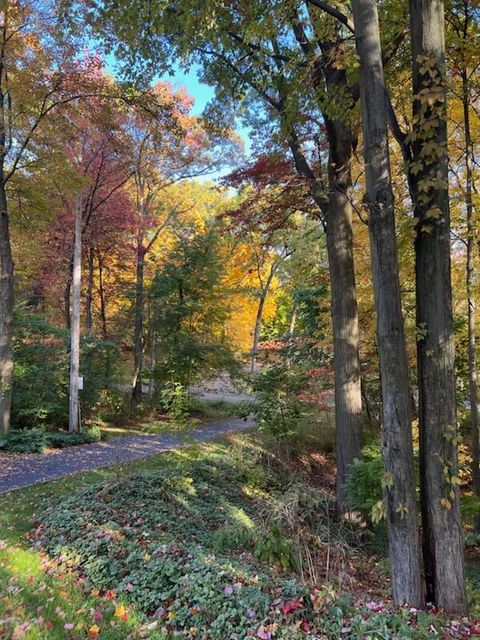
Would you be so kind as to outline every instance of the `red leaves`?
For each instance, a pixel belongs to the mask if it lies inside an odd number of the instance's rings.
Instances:
[[[247,187],[246,196],[236,209],[229,210],[221,217],[229,219],[231,229],[244,229],[269,233],[278,229],[295,228],[295,224],[292,219],[293,214],[299,211],[310,211],[309,186],[304,179],[298,176],[292,163],[279,156],[274,155],[268,156],[260,156],[257,161],[243,169],[235,171],[224,179],[224,184],[230,187],[238,188]]]
[[[311,628],[307,620],[305,619],[303,619],[300,625],[300,629],[305,633],[309,633],[311,630]]]
[[[295,599],[290,601],[289,601],[282,606],[281,610],[283,614],[288,614],[302,608],[304,606],[301,599]]]

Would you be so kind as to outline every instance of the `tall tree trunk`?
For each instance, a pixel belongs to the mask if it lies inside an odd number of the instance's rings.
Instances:
[[[12,257],[9,229],[9,222],[7,206],[7,199],[3,179],[0,179],[0,433],[9,430],[12,397],[13,365],[12,330],[14,295],[14,265]]]
[[[346,512],[348,509],[345,485],[352,462],[361,455],[362,403],[359,352],[359,335],[353,250],[351,191],[352,187],[351,166],[355,137],[348,125],[338,121],[334,122],[326,118],[326,125],[329,142],[329,201],[326,227],[327,247],[331,285],[331,309],[333,333],[335,393],[336,452],[337,474],[337,504],[340,512]]]
[[[154,327],[152,327],[151,335],[150,356],[150,374],[148,390],[148,396],[151,400],[155,394],[155,380],[154,375],[156,364],[157,349],[156,332]]]
[[[260,297],[254,326],[251,359],[251,373],[256,372],[258,353],[258,347],[260,339],[261,327],[265,304],[275,272],[278,264],[274,263],[271,266],[265,285],[261,288]]]
[[[463,561],[463,538],[459,501],[456,411],[450,249],[445,68],[444,11],[443,0],[410,0],[413,68],[413,90],[414,98],[413,163],[409,171],[416,173],[417,190],[414,196],[414,212],[417,221],[415,247],[416,262],[417,340],[420,446],[420,469],[424,559],[428,600],[450,612],[464,614],[467,610]]]
[[[64,310],[65,328],[70,331],[71,325],[71,294],[73,271],[73,251],[69,262],[67,278],[66,278],[64,290]]]
[[[86,330],[89,334],[93,333],[93,314],[92,310],[93,304],[94,276],[94,248],[89,246],[88,253],[88,267],[87,282],[86,305]]]
[[[134,374],[132,386],[132,405],[136,405],[141,401],[142,393],[142,376],[144,352],[144,309],[145,305],[144,294],[144,270],[145,256],[143,232],[139,230],[137,241],[136,287],[135,300],[135,308],[134,312],[135,316],[134,343]]]
[[[80,313],[81,291],[82,227],[82,198],[78,196],[75,208],[75,223],[74,240],[73,263],[72,296],[71,336],[70,359],[70,380],[69,403],[69,432],[77,432],[80,430],[79,409],[79,377],[80,355]]]
[[[294,17],[293,32],[312,70],[313,87],[319,90],[319,110],[325,110],[325,83],[334,96],[341,95],[352,100],[338,120],[333,120],[324,112],[324,117],[329,147],[328,186],[328,198],[324,194],[323,175],[318,179],[303,153],[297,137],[280,106],[279,112],[286,131],[290,132],[288,142],[297,172],[309,181],[312,197],[326,220],[326,233],[332,303],[331,308],[334,353],[336,450],[337,472],[337,507],[340,512],[346,512],[348,508],[345,490],[345,484],[353,461],[361,456],[362,410],[361,380],[360,373],[358,317],[353,252],[352,207],[350,199],[352,189],[351,164],[357,137],[351,122],[355,102],[345,69],[341,64],[336,47],[343,41],[338,29],[333,40],[325,39],[325,34],[320,31],[314,35],[324,55],[319,58],[317,46],[312,46],[300,20]],[[311,16],[311,25],[314,33],[319,22]],[[288,96],[283,86],[282,105]]]
[[[377,316],[377,334],[382,390],[383,427],[382,436],[382,450],[386,479],[384,492],[386,501],[393,594],[394,602],[399,605],[408,604],[418,607],[424,606],[420,545],[417,517],[413,447],[412,441],[410,393],[407,356],[402,311],[395,223],[394,200],[391,180],[384,78],[377,7],[376,0],[352,0],[357,49],[360,60],[360,88],[366,180],[366,205],[368,209],[373,283]]]
[[[469,100],[470,96],[467,70],[465,68],[462,72],[462,97],[464,120],[465,138],[466,190],[467,238],[467,254],[466,279],[468,314],[468,364],[469,396],[472,444],[472,470],[473,488],[476,495],[480,497],[480,454],[477,379],[476,350],[476,313],[474,293],[475,275],[475,233],[473,199],[473,149],[471,133]],[[475,530],[480,532],[480,518],[476,517]]]
[[[102,331],[102,335],[104,340],[108,340],[107,321],[106,306],[105,293],[103,271],[103,260],[101,256],[100,251],[97,251],[97,257],[99,280],[99,288],[100,310],[100,316]]]

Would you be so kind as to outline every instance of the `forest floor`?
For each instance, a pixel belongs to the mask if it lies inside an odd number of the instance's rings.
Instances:
[[[35,453],[10,456],[0,454],[0,494],[42,482],[50,481],[69,475],[103,468],[150,456],[167,451],[193,441],[204,442],[226,434],[252,428],[255,424],[252,419],[229,419],[197,425],[196,428],[183,430],[179,433],[141,434],[137,433],[122,437],[116,437],[104,442],[76,446],[64,449],[53,449],[44,453]]]
[[[135,640],[143,638],[150,640],[224,640],[256,638],[262,640],[374,640],[440,637],[445,639],[479,637],[477,627],[471,621],[450,619],[436,613],[393,608],[389,602],[388,564],[382,544],[361,526],[337,520],[332,510],[335,473],[333,457],[309,439],[286,449],[255,429],[196,443],[154,456],[43,483],[0,496],[0,632],[1,640]]]

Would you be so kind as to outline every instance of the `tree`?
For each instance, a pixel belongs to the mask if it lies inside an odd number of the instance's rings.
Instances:
[[[465,186],[461,189],[465,211],[466,277],[468,362],[468,385],[472,448],[472,478],[474,491],[480,498],[480,440],[478,406],[476,335],[476,304],[474,291],[476,282],[475,272],[477,236],[474,202],[475,184],[475,173],[474,140],[472,122],[475,112],[472,108],[475,98],[475,84],[478,68],[477,51],[479,35],[478,24],[474,9],[467,0],[459,0],[459,2],[453,2],[449,9],[448,22],[451,27],[449,51],[454,74],[460,81],[459,94],[460,92],[463,121],[463,139],[459,146],[464,162],[464,170],[460,170],[460,183]],[[476,517],[476,531],[480,531],[480,517]]]
[[[412,159],[409,170],[415,177],[413,199],[417,233],[415,240],[416,274],[417,328],[419,333],[417,342],[420,442],[420,470],[424,556],[427,599],[451,612],[465,613],[467,609],[463,564],[463,540],[459,503],[457,436],[451,278],[449,198],[448,193],[448,170],[444,20],[443,0],[410,0],[413,71],[413,108]]]
[[[376,0],[353,0],[352,4],[357,48],[360,60],[360,87],[365,165],[366,199],[371,246],[372,271],[377,315],[377,334],[382,390],[383,424],[382,449],[386,476],[385,490],[394,601],[401,605],[407,603],[420,608],[423,604],[423,596],[420,547],[418,531],[411,422],[412,422],[407,357],[402,312],[395,226],[394,198],[392,189],[387,131],[387,118],[382,56]]]
[[[307,181],[312,197],[325,217],[329,251],[332,299],[332,317],[336,365],[335,370],[338,481],[337,494],[339,510],[347,510],[343,486],[350,465],[361,453],[361,436],[362,409],[358,344],[358,319],[353,258],[351,165],[356,144],[356,133],[353,118],[356,89],[351,86],[345,56],[343,33],[335,21],[325,21],[317,9],[297,17],[297,6],[286,12],[283,3],[272,2],[266,14],[276,16],[251,30],[254,13],[266,15],[260,6],[252,12],[251,2],[237,4],[234,12],[218,4],[211,6],[215,19],[201,10],[192,12],[191,4],[179,1],[163,12],[145,12],[142,3],[128,7],[133,20],[121,18],[118,3],[105,2],[102,6],[89,7],[89,18],[96,24],[108,25],[120,40],[119,49],[130,72],[138,70],[140,57],[147,61],[148,67],[166,65],[179,54],[202,62],[206,81],[216,86],[218,100],[216,114],[229,115],[231,102],[248,96],[277,123],[275,137],[279,145],[289,147],[297,170]],[[150,34],[139,48],[137,35],[140,24],[142,32]],[[326,150],[319,140],[326,137],[330,158],[326,160]],[[254,110],[255,128],[260,124]],[[301,28],[304,21],[309,29]]]
[[[191,101],[184,92],[174,92],[167,83],[158,83],[149,93],[156,103],[153,113],[151,108],[142,112],[133,114],[128,127],[133,153],[134,194],[137,220],[136,243],[136,276],[134,314],[134,372],[132,386],[132,405],[139,404],[142,394],[142,377],[145,342],[144,330],[145,314],[145,261],[162,233],[182,213],[177,206],[165,206],[159,197],[170,185],[184,179],[208,172],[212,167],[212,159],[208,145],[214,145],[213,138],[209,137],[200,120],[190,115]]]
[[[225,274],[227,263],[225,249],[215,221],[207,220],[200,225],[193,220],[189,220],[179,229],[171,250],[164,256],[163,263],[157,271],[149,288],[148,295],[154,311],[151,320],[158,342],[158,355],[153,374],[163,384],[169,381],[180,384],[187,388],[198,379],[199,375],[209,376],[214,371],[230,366],[234,361],[225,327],[229,318],[230,308],[227,302],[233,293],[225,284]]]
[[[53,147],[54,135],[60,140],[64,140],[64,128],[69,126],[61,115],[82,97],[91,94],[92,90],[78,66],[73,62],[75,50],[70,41],[60,38],[52,38],[51,17],[56,13],[50,2],[34,3],[7,1],[3,3],[2,22],[0,33],[0,432],[9,429],[12,392],[13,357],[12,350],[12,325],[14,298],[14,270],[10,234],[9,203],[9,189],[15,176],[27,170],[33,173],[44,158],[48,147]],[[63,64],[55,66],[59,59]]]

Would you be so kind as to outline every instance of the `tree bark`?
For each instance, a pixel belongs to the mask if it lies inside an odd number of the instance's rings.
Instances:
[[[456,411],[450,249],[445,68],[444,9],[443,0],[410,0],[413,68],[413,161],[409,172],[415,174],[414,213],[418,224],[415,244],[416,266],[417,355],[418,365],[420,449],[420,471],[424,561],[428,600],[449,612],[463,614],[467,612],[463,560],[463,538],[459,501]]]
[[[136,276],[135,310],[134,345],[134,373],[132,387],[132,406],[141,402],[142,394],[142,377],[144,353],[144,314],[145,310],[144,281],[144,274],[145,254],[143,232],[140,230],[138,234],[137,241]]]
[[[479,424],[477,378],[476,349],[476,308],[474,295],[475,275],[475,234],[473,200],[473,148],[471,132],[469,100],[470,96],[467,69],[463,69],[461,74],[462,78],[462,97],[465,133],[466,203],[467,225],[467,253],[466,280],[468,315],[468,368],[470,413],[472,448],[472,472],[473,488],[476,496],[480,497],[480,457]],[[476,517],[475,530],[480,533],[480,518]]]
[[[86,305],[86,330],[88,334],[93,333],[93,301],[94,279],[94,248],[89,246],[88,253],[88,277],[87,282]]]
[[[326,225],[327,248],[331,286],[331,310],[333,334],[335,393],[336,452],[337,474],[337,503],[339,511],[344,514],[348,509],[345,485],[353,459],[361,458],[362,408],[359,351],[359,335],[355,277],[353,255],[352,213],[351,198],[352,183],[351,174],[351,160],[355,143],[355,135],[347,124],[325,118],[327,133],[329,140],[329,201]]]
[[[80,313],[81,291],[82,227],[82,199],[79,195],[75,207],[75,220],[72,285],[72,304],[71,327],[70,368],[69,414],[69,432],[77,432],[80,430],[79,409],[79,377],[80,355]]]
[[[366,181],[366,206],[368,211],[372,272],[377,318],[377,335],[381,377],[383,421],[382,438],[382,451],[386,478],[384,493],[386,502],[393,595],[396,605],[424,606],[421,559],[417,515],[411,421],[410,389],[408,375],[408,366],[402,310],[395,223],[394,200],[391,179],[384,78],[379,26],[376,0],[352,0],[357,49],[360,60],[360,89]]]
[[[0,180],[0,433],[9,430],[12,398],[13,366],[12,330],[14,295],[14,266],[11,249],[7,203],[3,174]]]
[[[100,310],[100,316],[102,331],[102,335],[104,340],[108,340],[107,319],[105,293],[103,273],[103,260],[101,256],[100,251],[97,251],[97,258],[99,278],[99,288]]]
[[[260,339],[261,327],[263,316],[266,299],[268,295],[272,281],[276,271],[277,266],[274,262],[271,266],[266,282],[261,288],[260,296],[253,333],[253,337],[251,359],[251,365],[250,369],[251,373],[255,372],[257,367],[258,347]]]
[[[72,254],[69,261],[67,278],[66,279],[64,290],[64,312],[65,328],[70,331],[71,325],[71,294],[73,271],[73,249]]]

